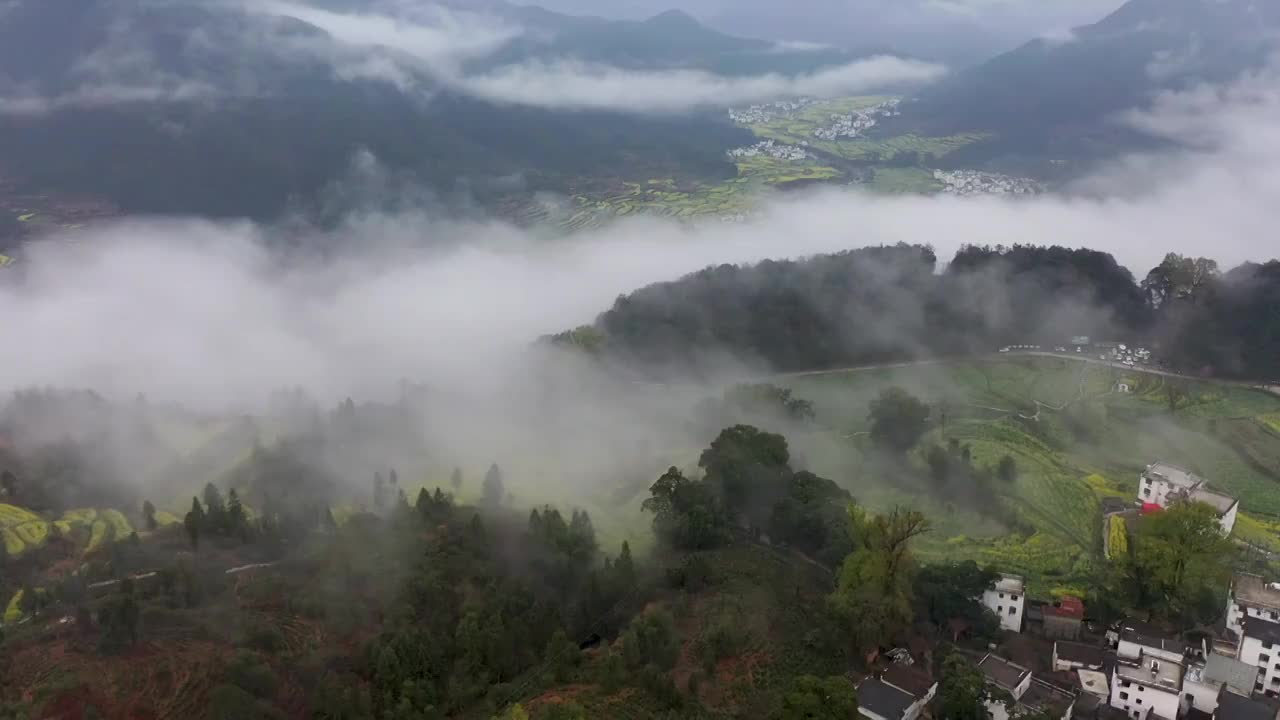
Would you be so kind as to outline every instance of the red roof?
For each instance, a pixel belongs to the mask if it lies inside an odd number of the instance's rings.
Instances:
[[[1072,596],[1064,596],[1058,605],[1045,607],[1044,612],[1055,616],[1082,619],[1084,615],[1084,607],[1083,603],[1079,598]]]
[[[1161,512],[1163,509],[1160,505],[1152,503],[1143,503],[1141,509],[1141,513],[1145,515]]]

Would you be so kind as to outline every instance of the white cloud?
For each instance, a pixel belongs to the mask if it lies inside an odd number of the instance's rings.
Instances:
[[[1054,47],[1076,42],[1078,38],[1074,30],[1070,28],[1058,28],[1045,32],[1038,37],[1046,44]]]
[[[488,56],[521,34],[521,30],[490,16],[456,11],[433,5],[408,6],[409,13],[401,16],[370,13],[339,13],[301,3],[281,0],[268,0],[249,7],[266,13],[295,18],[320,28],[342,43],[357,46],[390,48],[417,59],[436,71],[455,71],[462,61]]]
[[[461,90],[491,101],[553,108],[618,110],[655,113],[679,112],[701,107],[733,105],[796,96],[829,97],[862,93],[897,85],[926,82],[946,72],[938,65],[886,56],[878,56],[805,75],[789,76],[774,74],[745,77],[727,77],[691,70],[637,71],[565,61],[553,63],[532,63],[505,67],[486,74],[458,78],[454,81]]]
[[[23,272],[0,277],[0,305],[6,308],[5,343],[0,344],[1,385],[92,385],[105,390],[214,403],[260,396],[278,386],[304,385],[327,397],[370,393],[402,377],[424,377],[444,386],[464,388],[500,382],[533,337],[589,321],[621,293],[713,264],[807,255],[881,243],[931,243],[944,261],[963,244],[1051,244],[1108,250],[1140,277],[1168,252],[1211,256],[1226,266],[1280,255],[1271,239],[1280,221],[1280,83],[1271,73],[1255,75],[1230,88],[1205,88],[1166,97],[1132,121],[1151,131],[1194,144],[1191,152],[1127,159],[1071,195],[1028,198],[886,197],[835,189],[775,198],[747,225],[632,219],[550,242],[542,235],[498,222],[448,222],[416,212],[359,216],[317,239],[345,248],[335,260],[279,264],[263,246],[280,230],[188,220],[125,222],[90,230],[75,243],[49,242],[35,246]]]
[[[132,103],[183,102],[210,100],[224,95],[222,91],[206,83],[175,80],[154,85],[102,84],[84,85],[70,91],[56,95],[17,95],[0,96],[0,115],[23,115],[36,116],[67,108],[93,108]]]

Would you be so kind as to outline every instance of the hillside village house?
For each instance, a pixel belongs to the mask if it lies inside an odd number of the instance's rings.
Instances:
[[[983,593],[981,602],[999,617],[1001,628],[1014,632],[1021,632],[1025,603],[1024,583],[1021,577],[1014,575],[1001,575],[994,585]]]
[[[1216,654],[1210,654],[1204,663],[1190,665],[1185,673],[1183,688],[1184,704],[1211,715],[1218,707],[1221,695],[1224,691],[1248,698],[1251,694],[1257,678],[1257,668],[1231,658]]]
[[[916,720],[936,693],[937,685],[925,672],[894,663],[878,678],[868,678],[858,685],[857,690],[860,715],[871,720]]]
[[[1054,671],[1072,671],[1082,669],[1097,671],[1103,667],[1105,656],[1104,649],[1097,645],[1063,641],[1054,642],[1052,661],[1052,667]]]
[[[1123,711],[1135,720],[1143,720],[1151,714],[1169,720],[1178,717],[1181,701],[1181,692],[1184,669],[1179,663],[1143,653],[1135,659],[1118,657],[1111,679],[1111,706]]]
[[[1261,577],[1242,573],[1234,576],[1228,598],[1226,618],[1226,627],[1239,636],[1242,632],[1242,619],[1247,617],[1274,622],[1280,622],[1280,583],[1265,583]]]
[[[1235,498],[1210,490],[1205,480],[1185,469],[1164,462],[1157,462],[1147,466],[1140,478],[1138,490],[1138,501],[1143,504],[1166,508],[1175,501],[1187,500],[1209,504],[1217,513],[1223,534],[1230,534],[1234,526],[1239,504]]]
[[[1057,604],[1045,605],[1042,609],[1043,632],[1045,636],[1052,639],[1075,640],[1079,638],[1084,617],[1084,604],[1080,599],[1072,596],[1065,596]]]
[[[979,669],[984,673],[988,684],[1007,692],[1015,700],[1013,717],[1042,713],[1058,720],[1067,720],[1071,717],[1076,700],[1076,694],[1035,677],[1030,670],[996,655],[988,654],[979,662]],[[1010,712],[1004,701],[990,700],[985,704],[993,720],[1009,720]]]
[[[1275,707],[1252,699],[1223,691],[1224,692],[1212,716],[1212,720],[1277,720],[1280,716]]]

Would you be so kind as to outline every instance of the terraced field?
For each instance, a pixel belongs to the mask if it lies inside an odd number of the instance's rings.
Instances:
[[[1026,575],[1033,595],[1045,596],[1078,586],[1102,558],[1103,527],[1100,503],[1107,498],[1134,499],[1137,477],[1145,465],[1157,459],[1184,465],[1206,477],[1212,486],[1240,498],[1242,509],[1234,536],[1258,548],[1280,552],[1280,440],[1267,420],[1280,414],[1280,398],[1240,387],[1198,383],[1190,387],[1187,400],[1171,413],[1159,382],[1076,361],[1045,358],[1012,358],[986,363],[942,364],[808,376],[785,381],[799,397],[813,399],[819,422],[840,438],[841,447],[827,450],[813,469],[846,485],[860,501],[878,510],[900,503],[917,506],[935,522],[935,530],[919,544],[923,559],[973,559]],[[961,506],[938,501],[928,487],[904,486],[902,480],[862,472],[868,403],[881,389],[900,385],[935,407],[935,423],[921,445],[957,440],[970,446],[975,467],[992,466],[1005,454],[1015,458],[1019,471],[1017,481],[997,488],[1002,504],[1034,532],[1019,535]],[[1136,391],[1130,394],[1114,392],[1117,380],[1128,382]],[[919,476],[926,476],[923,456],[911,457]],[[1086,409],[1073,426],[1067,415]],[[944,428],[937,419],[944,410],[948,418]]]
[[[127,538],[134,530],[121,511],[113,509],[99,511],[94,509],[78,509],[65,512],[60,519],[51,521],[23,508],[11,505],[0,504],[0,535],[3,539],[4,551],[11,557],[18,557],[26,553],[43,547],[53,533],[75,541],[78,531],[83,530],[88,542],[85,548],[86,553],[95,551],[108,541]]]

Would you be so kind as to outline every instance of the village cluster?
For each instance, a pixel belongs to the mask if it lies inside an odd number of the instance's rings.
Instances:
[[[1002,631],[1016,634],[1023,641],[1006,644],[1024,655],[1014,660],[991,651],[980,657],[977,664],[989,686],[1007,693],[1013,702],[988,701],[992,720],[1036,716],[1065,720],[1280,720],[1280,583],[1268,582],[1255,575],[1235,574],[1227,597],[1225,619],[1210,633],[1192,641],[1137,620],[1123,620],[1099,631],[1085,621],[1085,603],[1073,596],[1050,603],[1028,599],[1022,578],[1004,574],[979,600],[999,618]],[[924,671],[915,668],[909,652],[901,650],[889,654],[894,663],[880,675],[865,679],[858,687],[859,714],[870,720],[915,720],[924,714],[939,685]],[[1231,533],[1239,503],[1233,498],[1210,490],[1203,479],[1177,466],[1156,462],[1147,467],[1139,479],[1134,512],[1157,512],[1178,500],[1205,502],[1216,509],[1223,534]]]
[[[769,157],[786,161],[803,161],[809,159],[811,156],[805,147],[778,143],[771,139],[766,139],[753,145],[729,150],[729,156],[735,159],[758,157]]]
[[[1096,356],[1098,360],[1133,367],[1153,363],[1152,351],[1144,347],[1132,346],[1118,342],[1093,342],[1087,337],[1076,337],[1067,345],[1048,347],[1033,344],[1011,345],[1000,347],[998,353],[1023,352],[1052,352],[1062,354],[1086,355],[1091,358]]]
[[[993,173],[970,170],[933,170],[933,177],[944,185],[942,192],[962,196],[993,194],[1009,194],[1016,195],[1037,194],[1042,191],[1041,186],[1035,180]]]
[[[794,100],[772,102],[752,105],[746,108],[729,108],[728,113],[730,120],[736,123],[747,125],[766,123],[781,117],[786,117],[815,103],[817,100],[813,98],[802,97]]]
[[[876,125],[878,116],[891,117],[899,114],[898,107],[900,100],[893,99],[868,108],[848,114],[831,114],[832,125],[815,130],[813,135],[820,140],[835,140],[841,138],[855,138],[863,135],[865,131]]]

